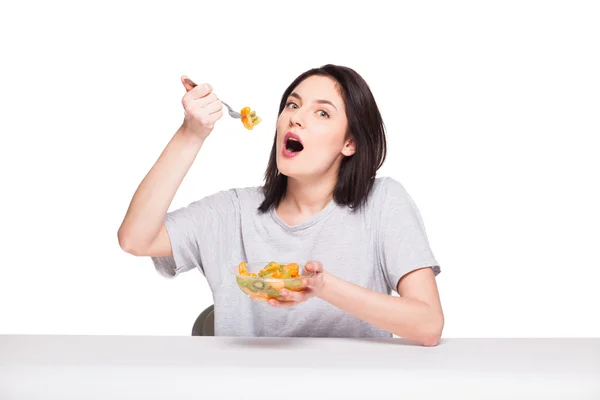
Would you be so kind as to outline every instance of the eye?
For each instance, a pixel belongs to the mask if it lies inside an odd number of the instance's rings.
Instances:
[[[286,108],[293,108],[295,107],[290,107],[290,106],[294,105],[293,106],[297,107],[296,103],[295,103],[291,101],[290,101],[286,103]]]
[[[329,114],[325,111],[324,110],[320,110],[319,109],[318,114],[321,116],[325,118],[329,118]]]

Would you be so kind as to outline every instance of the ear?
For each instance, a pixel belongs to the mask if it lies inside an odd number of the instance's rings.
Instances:
[[[345,156],[350,156],[354,154],[356,150],[356,147],[354,139],[351,136],[346,142],[342,150],[342,154]]]

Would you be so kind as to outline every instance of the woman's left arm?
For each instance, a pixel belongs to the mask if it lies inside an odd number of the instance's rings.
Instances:
[[[293,306],[314,296],[318,297],[343,310],[369,323],[398,336],[421,344],[425,346],[434,346],[438,344],[444,327],[444,318],[437,286],[432,268],[422,268],[410,272],[400,279],[397,289],[400,297],[379,293],[354,284],[333,275],[323,270],[321,263],[313,261],[305,267],[309,272],[315,273],[314,277],[307,280],[309,288],[306,292],[295,292],[283,290],[282,293],[288,301],[282,302],[270,299],[269,303],[274,306],[285,307]]]
[[[372,219],[373,235],[378,264],[372,268],[380,268],[389,287],[395,289],[401,297],[379,293],[357,285],[328,273],[319,262],[310,262],[304,269],[315,271],[315,276],[309,279],[309,290],[302,293],[289,293],[289,299],[294,301],[290,305],[314,296],[318,296],[329,303],[375,326],[409,340],[428,346],[434,346],[439,342],[444,324],[444,318],[435,277],[441,271],[430,247],[419,210],[413,200],[403,186],[396,180],[389,178],[381,181],[373,197],[374,209]],[[274,305],[285,306],[285,303],[269,302]]]

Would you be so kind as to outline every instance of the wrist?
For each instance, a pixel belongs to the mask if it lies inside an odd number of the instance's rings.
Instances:
[[[191,130],[184,125],[183,125],[176,131],[176,136],[180,137],[181,139],[193,144],[201,146],[203,143],[205,139],[205,137],[203,137],[197,133]]]
[[[315,295],[320,298],[324,299],[331,290],[335,284],[336,278],[335,276],[326,271],[323,270],[321,280],[322,278],[322,283],[320,287],[315,290]]]

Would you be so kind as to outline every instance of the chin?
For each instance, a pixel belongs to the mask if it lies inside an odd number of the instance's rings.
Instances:
[[[288,177],[292,177],[293,178],[297,176],[298,174],[297,168],[292,167],[294,166],[286,165],[287,164],[284,160],[283,162],[278,162],[278,169],[279,173]]]
[[[298,179],[307,176],[306,171],[303,170],[300,165],[292,165],[288,160],[282,159],[283,160],[278,160],[277,165],[278,170],[281,174],[286,176],[289,178]]]

